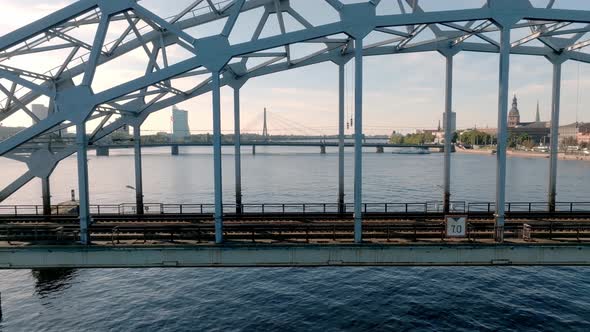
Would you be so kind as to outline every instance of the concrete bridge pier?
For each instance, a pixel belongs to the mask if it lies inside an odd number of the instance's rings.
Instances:
[[[171,155],[176,156],[180,155],[179,154],[179,146],[177,145],[172,145],[171,148]]]
[[[97,146],[96,149],[96,155],[99,156],[108,156],[110,155],[110,151],[109,147],[105,146]]]
[[[252,145],[252,154],[255,155],[256,155],[256,145]]]
[[[376,153],[380,154],[384,153],[384,147],[382,146],[377,146],[376,149]]]

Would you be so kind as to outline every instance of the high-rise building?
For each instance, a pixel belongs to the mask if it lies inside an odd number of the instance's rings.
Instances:
[[[456,118],[456,114],[455,112],[451,112],[450,117],[451,118],[450,125],[451,132],[455,132],[457,131]],[[443,130],[446,130],[447,126],[446,128],[447,124],[446,113],[443,113]]]
[[[188,121],[188,111],[178,109],[176,106],[173,106],[172,113],[172,139],[175,141],[182,141],[186,138],[190,136],[190,131]]]
[[[34,115],[40,120],[47,118],[48,114],[48,107],[45,106],[41,104],[33,104],[31,110]]]

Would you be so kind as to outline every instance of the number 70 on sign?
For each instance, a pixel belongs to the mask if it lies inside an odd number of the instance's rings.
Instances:
[[[446,216],[446,236],[452,238],[457,238],[466,237],[467,220],[467,216]]]

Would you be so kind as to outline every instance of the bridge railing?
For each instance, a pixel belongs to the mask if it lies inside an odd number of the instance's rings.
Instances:
[[[224,204],[223,209],[225,214],[232,214],[240,211],[244,214],[333,214],[342,212],[346,213],[354,213],[354,203],[345,203],[341,212],[341,206],[336,203],[250,203],[239,206],[232,204]],[[361,207],[363,213],[374,214],[437,214],[443,213],[444,203],[440,201],[431,201],[427,202],[395,203],[363,203]],[[145,203],[143,213],[147,215],[166,215],[193,214],[212,215],[215,211],[215,204],[181,204]],[[123,203],[121,204],[110,204],[90,205],[90,211],[92,215],[137,215],[136,203]],[[478,202],[468,203],[464,201],[452,201],[450,207],[451,213],[481,213],[490,214],[495,211],[495,202]],[[43,205],[0,205],[0,216],[44,216]],[[546,202],[508,202],[506,206],[506,213],[537,213],[548,212],[550,205]],[[556,213],[565,213],[590,212],[590,202],[558,202],[555,206]],[[51,205],[51,215],[70,216],[78,216],[78,206],[73,204],[66,205]]]
[[[550,204],[547,202],[507,202],[505,208],[505,212],[521,212],[525,213],[546,212],[550,210]],[[590,202],[557,202],[555,205],[555,211],[568,213],[579,212],[586,212],[590,211]],[[472,212],[476,213],[478,212],[493,213],[495,210],[495,203],[491,202],[475,202],[468,204],[467,213]]]

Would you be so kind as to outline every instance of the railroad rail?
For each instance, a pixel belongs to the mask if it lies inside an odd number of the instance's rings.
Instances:
[[[353,242],[354,226],[352,220],[329,221],[292,221],[285,220],[278,222],[260,221],[256,222],[228,221],[224,226],[224,234],[229,241],[253,243],[285,242],[304,243],[333,242]],[[128,223],[98,222],[91,225],[90,232],[92,241],[109,242],[114,245],[129,241],[144,243],[151,241],[206,243],[213,242],[215,237],[214,223],[209,221],[177,221],[152,223],[140,222]],[[445,241],[445,224],[441,221],[368,221],[363,226],[363,235],[366,240],[380,242],[418,241],[422,240],[435,241]],[[564,241],[581,242],[585,240],[590,241],[590,219],[571,222],[550,220],[506,223],[506,239],[551,240],[560,239]],[[79,227],[77,223],[61,224],[57,223],[15,224],[0,224],[0,240],[12,244],[16,242],[39,243],[76,243],[79,239]],[[492,221],[479,220],[468,222],[466,241],[493,240],[494,226]]]

